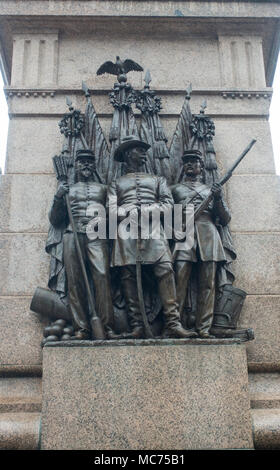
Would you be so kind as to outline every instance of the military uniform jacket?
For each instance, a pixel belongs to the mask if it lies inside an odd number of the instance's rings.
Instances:
[[[216,200],[212,200],[207,209],[202,212],[194,222],[194,243],[191,249],[183,250],[174,250],[173,255],[174,261],[190,261],[195,262],[199,260],[204,261],[212,261],[219,262],[226,261],[226,257],[220,236],[214,221],[218,216],[220,225],[225,225],[229,223],[231,216],[223,198]],[[200,182],[184,182],[176,185],[172,187],[172,192],[175,204],[182,204],[183,207],[189,204],[194,204],[194,211],[208,196],[211,190],[210,187]]]
[[[172,195],[165,178],[145,173],[129,173],[112,182],[108,189],[108,199],[107,206],[111,212],[114,202],[119,213],[119,208],[124,205],[137,204],[143,204],[158,208],[162,214],[166,209],[173,210],[173,200]],[[169,247],[168,241],[165,237],[163,228],[160,222],[159,232],[160,236],[158,239],[149,238],[140,240],[139,252],[142,264],[152,264],[159,262],[172,261],[172,256]],[[136,264],[137,246],[137,240],[132,238],[124,239],[121,238],[118,231],[113,246],[111,265],[116,266],[132,265]],[[149,232],[151,235],[151,227],[152,223],[150,219],[149,223]],[[122,221],[118,216],[118,225]]]
[[[104,209],[104,215],[106,215],[105,208],[107,192],[107,186],[102,184],[91,181],[87,182],[79,182],[71,186],[69,190],[69,199],[73,216],[75,222],[77,233],[86,233],[88,223],[92,220],[94,216],[98,214],[98,208],[103,207]],[[51,222],[55,227],[61,225],[61,221],[68,219],[66,204],[64,198],[59,198],[55,197],[49,216]],[[71,232],[73,227],[69,224],[66,230]]]

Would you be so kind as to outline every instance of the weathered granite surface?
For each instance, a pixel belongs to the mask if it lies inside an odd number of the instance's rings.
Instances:
[[[16,413],[10,412],[12,413],[0,413],[0,450],[37,450],[39,441],[40,413],[34,412],[27,413],[23,412]]]
[[[280,411],[279,407],[274,409],[256,409],[252,410],[253,427],[254,441],[255,448],[258,450],[280,450]]]
[[[2,377],[0,381],[0,413],[15,412],[37,412],[41,411],[42,392],[41,379],[40,377]]]
[[[218,449],[253,448],[251,421],[249,410],[248,379],[245,346],[231,341],[213,341],[175,340],[155,341],[144,340],[121,342],[102,342],[96,346],[91,342],[86,342],[82,345],[57,343],[44,348],[43,363],[42,449]]]
[[[250,394],[251,408],[257,409],[274,408],[280,408],[280,372],[275,372],[273,373],[249,373],[249,388]]]
[[[0,331],[0,376],[3,376],[6,369],[12,369],[13,375],[20,375],[20,366],[24,366],[25,374],[28,375],[34,366],[39,366],[42,362],[42,356],[41,343],[44,323],[39,319],[38,315],[34,315],[29,308],[32,297],[21,297],[17,296],[13,297],[0,297],[0,322],[1,326]]]
[[[280,295],[249,295],[246,299],[242,313],[242,317],[240,322],[240,326],[254,325],[255,340],[247,344],[247,355],[250,366],[254,365],[258,370],[262,367],[264,371],[271,369],[280,371]]]
[[[256,341],[248,346],[249,363],[275,365],[279,359],[278,333],[279,315],[279,200],[278,182],[275,174],[268,121],[272,78],[279,45],[278,37],[280,4],[276,2],[234,2],[116,1],[44,1],[0,0],[1,64],[5,72],[10,121],[6,174],[0,178],[0,302],[6,330],[0,345],[0,365],[6,367],[7,351],[11,352],[9,365],[32,365],[32,354],[37,365],[40,357],[41,326],[36,317],[32,322],[25,296],[31,296],[38,285],[47,286],[49,258],[44,251],[48,225],[47,214],[55,185],[51,157],[60,151],[62,142],[57,123],[67,109],[65,99],[68,95],[75,106],[84,111],[85,99],[81,90],[81,83],[84,79],[92,91],[93,101],[107,137],[113,112],[107,95],[114,82],[110,76],[96,76],[96,68],[119,53],[122,58],[130,57],[151,70],[152,84],[162,98],[163,107],[161,115],[170,143],[182,105],[186,88],[191,81],[193,88],[191,107],[193,113],[199,113],[202,100],[207,99],[207,112],[214,120],[216,127],[215,146],[218,164],[222,174],[253,137],[257,137],[257,143],[241,164],[225,191],[232,213],[232,227],[238,259],[235,264],[236,286],[249,292],[241,318],[243,325],[256,329]],[[144,73],[129,73],[129,79],[136,88],[142,88]],[[253,211],[255,200],[262,206]]]

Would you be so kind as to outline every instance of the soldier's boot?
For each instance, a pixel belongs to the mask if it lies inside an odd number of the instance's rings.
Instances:
[[[130,269],[123,268],[122,279],[122,288],[125,299],[127,311],[128,319],[130,326],[132,331],[127,333],[122,333],[122,338],[129,339],[136,339],[145,338],[145,331],[140,309],[137,287],[136,276],[136,272],[134,278],[134,273],[131,272]]]
[[[74,336],[71,337],[71,339],[78,340],[89,340],[90,338],[90,334],[88,330],[83,329],[79,329],[75,331]]]
[[[172,271],[164,274],[164,276],[158,279],[158,284],[159,292],[161,299],[163,307],[164,318],[165,324],[163,335],[165,337],[182,338],[186,338],[197,337],[197,333],[195,331],[189,330],[184,329],[180,321],[180,319],[177,302],[176,301],[176,292],[174,275]]]
[[[109,340],[122,339],[123,337],[123,335],[121,334],[115,333],[113,329],[111,327],[107,326],[106,325],[105,330],[106,338]]]

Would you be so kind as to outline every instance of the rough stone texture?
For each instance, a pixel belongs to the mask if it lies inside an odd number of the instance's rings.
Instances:
[[[53,172],[52,157],[61,150],[62,137],[59,131],[57,118],[50,118],[38,117],[34,118],[30,117],[26,118],[21,117],[10,119],[7,148],[6,173],[48,173]],[[26,142],[32,142],[32,145],[26,145]]]
[[[15,13],[14,1],[9,0],[1,1],[1,7],[2,15],[25,15],[27,8],[29,15],[43,15],[54,16],[58,15],[67,16],[76,16],[81,17],[91,15],[93,11],[96,16],[111,16],[113,11],[115,16],[154,16],[158,17],[167,15],[173,17],[177,15],[174,9],[174,2],[168,2],[161,0],[147,3],[140,0],[135,2],[118,1],[106,0],[101,3],[97,0],[82,2],[78,3],[72,0],[57,0],[53,3],[46,6],[45,0],[37,0],[35,5],[33,1],[23,0],[17,2],[17,9]],[[188,17],[199,16],[210,18],[215,17],[243,18],[245,16],[262,17],[278,17],[279,11],[278,5],[274,3],[258,2],[253,1],[249,3],[243,2],[238,3],[216,0],[204,1],[191,1],[186,5],[186,1],[180,1],[176,2],[176,6],[184,16]]]
[[[253,429],[254,443],[255,449],[260,450],[280,450],[280,408],[274,409],[252,409]]]
[[[47,233],[49,226],[48,213],[50,209],[54,193],[55,193],[57,183],[54,175],[26,175],[4,175],[1,177],[8,190],[3,194],[6,195],[4,202],[4,207],[0,207],[0,232],[32,232]]]
[[[241,321],[255,329],[257,339],[248,345],[249,363],[275,365],[279,359],[279,206],[278,178],[272,177],[274,166],[268,122],[271,88],[271,79],[278,45],[276,36],[280,5],[268,2],[126,2],[20,1],[0,1],[1,42],[5,53],[3,60],[8,78],[11,74],[11,65],[13,61],[13,87],[7,86],[10,119],[7,172],[17,176],[1,177],[0,229],[3,233],[0,239],[0,292],[3,315],[11,330],[6,334],[11,345],[15,327],[34,342],[25,356],[26,341],[20,338],[10,355],[17,362],[25,358],[30,365],[31,356],[40,357],[39,339],[42,328],[32,319],[30,332],[25,330],[24,319],[30,315],[26,306],[20,318],[18,302],[25,306],[26,298],[10,297],[32,295],[36,286],[47,286],[49,259],[44,251],[46,233],[48,225],[47,214],[55,184],[51,157],[60,151],[62,140],[57,124],[61,116],[67,109],[65,98],[69,95],[75,106],[84,111],[86,101],[81,90],[81,83],[84,79],[93,92],[93,101],[107,137],[109,133],[112,111],[107,95],[115,80],[107,75],[96,77],[96,70],[102,62],[120,54],[122,58],[131,57],[150,70],[153,78],[151,85],[162,98],[162,119],[170,142],[182,105],[186,88],[191,81],[193,88],[191,110],[198,114],[203,100],[207,99],[207,113],[213,117],[216,126],[215,147],[221,174],[225,171],[253,137],[257,137],[257,143],[236,171],[235,175],[248,175],[233,177],[226,190],[232,213],[232,227],[238,259],[235,265],[237,287],[245,289],[250,295],[246,301]],[[129,79],[137,89],[143,86],[144,73],[130,73]],[[17,311],[17,326],[9,321]],[[264,210],[251,208],[256,200]],[[58,30],[59,43],[55,45]],[[178,18],[179,10],[184,16]],[[265,192],[260,197],[260,188]]]
[[[41,364],[42,358],[41,343],[44,323],[41,321],[38,316],[29,310],[31,297],[0,297],[0,322],[1,326],[0,331],[0,371],[2,366],[11,366],[18,365],[31,366]],[[18,369],[14,373],[19,374]],[[4,375],[2,371],[1,375]]]
[[[40,413],[27,413],[24,412],[20,413],[0,413],[0,450],[34,450],[38,449],[39,435],[40,417]]]
[[[269,364],[277,366],[279,371],[280,357],[280,295],[265,295],[261,296],[255,295],[248,295],[245,301],[241,316],[240,326],[247,327],[249,326],[253,328],[255,333],[255,340],[247,344],[248,362],[265,366]]]
[[[235,117],[241,118],[246,130],[246,123],[243,119],[261,120],[268,116],[272,89],[266,88],[252,92],[251,90],[242,88],[237,91],[220,87],[206,87],[200,88],[194,81],[191,102],[192,113],[199,113],[203,101],[207,99],[207,113],[216,118],[223,119],[227,125],[227,118],[231,119],[230,126]],[[32,88],[17,88],[9,87],[6,92],[8,97],[9,112],[15,120],[19,120],[19,125],[30,115],[34,115],[39,118],[38,127],[42,121],[42,126],[47,125],[46,115],[51,121],[56,115],[62,116],[67,110],[65,97],[69,96],[74,106],[83,110],[85,106],[85,99],[81,89],[81,81],[86,78],[82,76],[80,82],[65,91],[62,87],[47,90]],[[156,90],[158,95],[162,98],[162,106],[161,115],[180,115],[186,89],[190,83],[188,75],[181,81],[179,88],[171,86],[165,88],[156,86],[153,79],[154,66],[151,70],[152,79],[151,88]],[[114,78],[108,79],[102,74],[104,82],[100,90],[96,89],[95,76],[96,70],[92,79],[85,82],[92,90],[92,95],[95,109],[98,114],[108,117],[112,116],[113,109],[109,101],[108,95],[114,84]],[[130,73],[128,79],[135,89],[143,89],[144,83],[138,84]],[[247,140],[253,137],[251,127],[248,137],[245,132],[242,139],[247,145]],[[135,108],[135,114],[139,117],[139,111]],[[49,96],[51,92],[55,92],[54,97]],[[227,100],[222,96],[226,91]],[[243,94],[243,99],[239,98],[239,94]],[[233,93],[234,98],[230,98]],[[38,94],[35,98],[34,93]]]
[[[216,155],[222,173],[228,169],[249,143],[252,138],[258,139],[254,146],[235,170],[234,175],[245,174],[275,174],[275,169],[269,124],[267,120],[263,118],[246,118],[239,116],[238,119],[229,117],[226,119],[218,117],[214,118],[216,133],[214,140]],[[256,104],[248,99],[244,101],[247,106]],[[234,218],[239,215],[234,212]]]
[[[203,344],[186,344],[186,341],[175,340],[167,344],[145,345],[143,341],[140,346],[111,346],[67,347],[44,347],[43,370],[42,449],[200,449],[252,448],[251,420],[249,413],[248,381],[246,357],[244,345],[232,344],[217,345]]]
[[[233,237],[238,258],[233,264],[236,277],[235,285],[240,288],[245,290],[249,294],[265,294],[280,294],[280,287],[279,283],[280,273],[280,242],[279,233],[261,232],[249,233],[233,232]],[[264,312],[265,318],[269,316]],[[253,214],[247,214],[250,215],[253,217]]]
[[[269,408],[280,408],[280,375],[279,371],[274,373],[249,373],[249,388],[250,396],[251,408],[256,408],[260,409]]]
[[[194,39],[186,36],[180,37],[174,33],[168,36],[154,37],[159,35],[158,31],[154,34],[150,34],[140,31],[132,37],[127,35],[125,29],[121,35],[119,30],[109,29],[93,35],[80,35],[78,40],[62,35],[60,46],[60,65],[58,77],[58,84],[65,87],[81,85],[81,74],[90,87],[94,78],[94,88],[112,87],[112,79],[109,75],[96,77],[96,71],[101,64],[108,59],[108,49],[111,58],[115,58],[121,50],[123,57],[132,57],[138,63],[144,66],[145,70],[150,69],[153,77],[153,86],[168,89],[182,87],[182,78],[178,70],[178,64],[188,63],[188,80],[196,83],[196,87],[213,87],[219,85],[219,64],[218,41],[204,38]],[[130,79],[137,88],[143,86],[144,73],[130,73]],[[166,51],[163,57],[157,63],[157,67],[154,67],[155,59],[155,51],[162,49]],[[208,73],[201,73],[201,62],[204,69]],[[201,61],[196,61],[199,54]],[[72,67],[75,60],[76,66]],[[168,74],[166,72],[168,66]]]
[[[232,220],[230,225],[232,231],[245,232],[264,232],[268,230],[278,232],[280,231],[280,177],[273,175],[238,175],[231,178],[227,185],[227,200],[232,216]]]
[[[49,258],[45,251],[46,233],[40,234],[27,233],[27,234],[19,233],[13,234],[0,234],[0,263],[1,267],[0,276],[0,291],[2,296],[23,295],[33,295],[34,291],[37,286],[46,286],[48,281],[49,263]]]
[[[37,412],[41,411],[41,378],[37,377],[10,377],[8,378],[2,378],[0,382],[0,413],[15,412]]]
[[[7,175],[0,175],[0,192],[1,196],[0,213],[0,223],[5,232],[7,230],[8,220],[8,215],[10,212],[10,203],[11,195],[10,180],[5,176]]]

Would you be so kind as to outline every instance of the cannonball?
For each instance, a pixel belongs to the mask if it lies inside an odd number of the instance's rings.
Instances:
[[[46,342],[51,342],[58,341],[60,340],[58,336],[52,335],[51,335],[46,338]]]
[[[70,326],[69,327],[65,327],[63,330],[63,334],[70,335],[70,336],[73,335],[74,331],[74,328]]]
[[[53,325],[55,326],[51,326],[49,332],[50,330],[50,335],[59,336],[63,335],[62,334],[62,330],[61,326],[57,325]]]
[[[59,319],[55,321],[54,324],[57,325],[58,325],[62,328],[64,328],[66,325],[66,321],[63,319]]]
[[[63,334],[63,336],[61,338],[62,341],[66,341],[71,340],[71,336],[68,334]]]
[[[49,330],[51,330],[51,326],[46,326],[48,327],[45,327],[43,332],[43,336],[46,337],[50,335],[51,335],[51,331]]]

